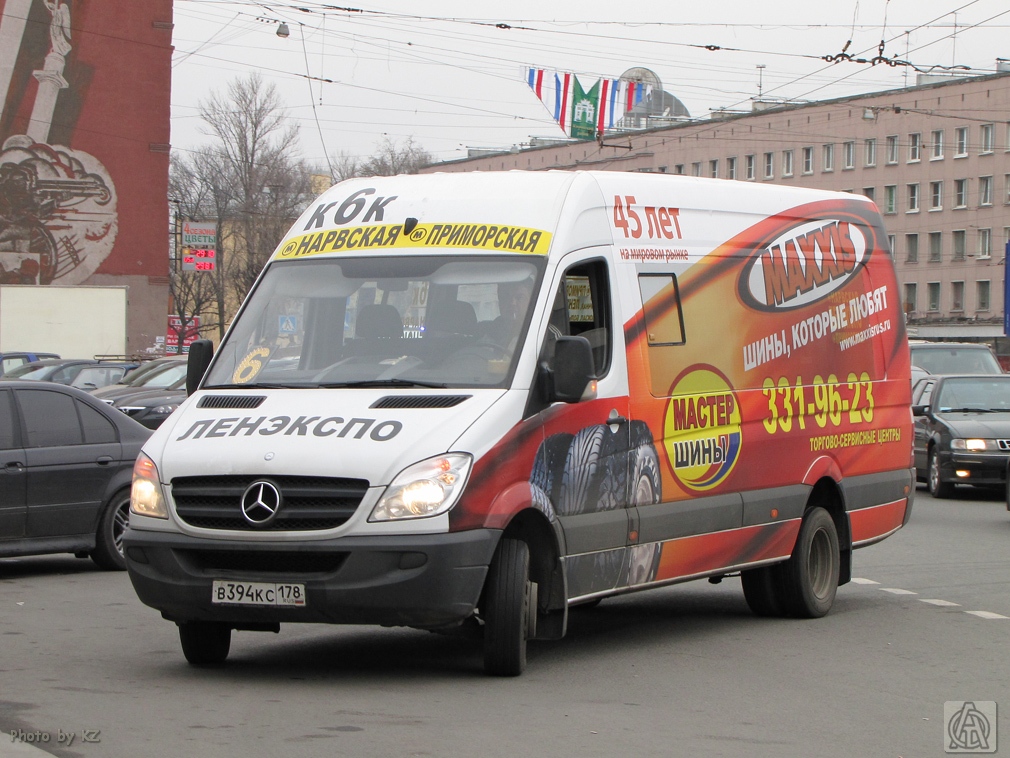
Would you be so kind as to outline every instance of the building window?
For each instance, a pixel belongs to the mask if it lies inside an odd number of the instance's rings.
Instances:
[[[952,233],[952,260],[957,261],[961,261],[965,259],[966,253],[966,230],[954,230]]]
[[[907,184],[907,212],[911,213],[919,211],[919,183]]]
[[[710,178],[719,178],[719,159],[714,159],[710,161]]]
[[[990,281],[986,280],[981,280],[976,282],[976,310],[981,311],[990,311]]]
[[[853,169],[855,164],[855,143],[850,141],[843,143],[843,169]]]
[[[890,233],[887,238],[888,240],[888,250],[893,259],[896,249],[896,235]]]
[[[1006,174],[1004,178],[1005,187],[1004,198],[1004,204],[1010,204],[1010,174]]]
[[[954,208],[965,208],[967,204],[967,191],[968,179],[956,179],[954,187]]]
[[[931,136],[931,160],[938,160],[943,158],[943,151],[944,147],[943,143],[944,131],[941,129],[932,131]]]
[[[907,233],[905,237],[906,255],[905,262],[910,263],[917,263],[918,259],[919,245],[919,235],[916,233]]]
[[[930,210],[942,210],[943,200],[943,181],[934,181],[930,183]]]
[[[822,161],[822,170],[825,172],[829,172],[833,171],[833,152],[834,144],[823,144]]]
[[[802,149],[802,153],[803,169],[802,167],[803,174],[813,174],[813,147],[805,147]]]
[[[979,206],[987,206],[992,205],[992,176],[984,176],[979,178]]]
[[[921,158],[921,134],[917,133],[909,133],[908,162],[919,162]]]
[[[864,187],[863,192],[864,196],[871,200],[875,200],[875,187]]]
[[[727,173],[727,178],[733,180],[737,178],[737,157],[730,157],[726,159]]]
[[[987,228],[978,229],[978,257],[981,259],[987,259],[991,258],[991,229]]]
[[[751,154],[745,156],[745,164],[746,180],[755,180],[755,155]]]
[[[789,177],[793,175],[793,159],[794,155],[793,150],[783,150],[783,176]]]
[[[968,127],[960,127],[955,129],[955,158],[966,157],[968,150]]]
[[[942,232],[929,232],[929,262],[940,262],[942,258]]]
[[[931,312],[937,312],[940,308],[940,282],[930,282],[928,285],[928,310]]]
[[[886,159],[888,164],[897,164],[899,157],[899,144],[897,135],[886,136],[886,147],[887,155]]]
[[[896,213],[896,185],[889,185],[884,187],[884,208],[883,212],[886,214],[892,214]]]
[[[955,281],[951,283],[951,294],[952,298],[951,307],[952,311],[964,311],[964,281]]]
[[[911,313],[917,310],[917,283],[905,283],[903,289],[904,289],[903,304],[904,312],[907,314]]]
[[[674,173],[678,175],[684,175],[685,171],[685,164],[675,164]]]
[[[866,139],[864,142],[864,150],[865,166],[871,167],[876,165],[876,139]]]
[[[692,162],[692,176],[698,177],[702,176],[702,162]]]
[[[993,124],[984,124],[980,126],[980,153],[984,154],[993,152],[994,146],[994,131]]]
[[[764,155],[764,179],[770,179],[774,178],[774,153],[770,152],[766,152]]]

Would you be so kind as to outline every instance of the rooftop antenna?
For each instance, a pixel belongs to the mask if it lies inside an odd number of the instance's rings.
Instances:
[[[956,46],[957,24],[957,14],[958,13],[954,12],[954,29],[952,37],[952,66],[956,66]]]
[[[763,70],[767,66],[764,64],[756,64],[756,69],[757,67],[759,75],[758,90],[758,100],[760,101],[762,97],[763,87]]]

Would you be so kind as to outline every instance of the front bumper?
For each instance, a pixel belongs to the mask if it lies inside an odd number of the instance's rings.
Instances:
[[[1007,465],[1010,460],[1010,453],[999,452],[949,450],[940,455],[941,480],[948,482],[989,486],[994,485],[1001,486],[1006,484]],[[966,473],[958,476],[958,471]]]
[[[162,612],[164,618],[175,621],[218,621],[238,626],[298,622],[366,624],[435,628],[455,625],[472,615],[501,531],[484,529],[444,534],[379,537],[344,537],[318,542],[267,544],[196,538],[182,534],[130,530],[123,536],[128,574],[141,601]],[[256,582],[288,582],[305,584],[306,604],[301,607],[219,605],[211,603],[212,583],[216,579]]]

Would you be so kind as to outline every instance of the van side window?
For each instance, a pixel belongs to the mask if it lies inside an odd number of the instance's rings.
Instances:
[[[685,344],[684,324],[676,275],[671,274],[640,274],[639,283],[643,303],[647,342],[650,347],[661,346],[681,345]]]
[[[565,290],[563,299],[560,290],[550,320],[551,326],[556,326],[562,335],[583,336],[588,340],[592,349],[597,378],[602,377],[609,371],[612,356],[611,307],[606,264],[602,261],[593,261],[577,265],[566,271],[563,284]],[[563,300],[563,311],[558,308],[558,300]]]

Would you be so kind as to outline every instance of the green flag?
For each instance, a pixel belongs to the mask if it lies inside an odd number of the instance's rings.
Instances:
[[[599,97],[600,81],[598,80],[588,92],[584,91],[577,77],[573,76],[574,82],[572,108],[572,116],[570,134],[574,139],[591,140],[596,138],[596,129],[599,105]]]

